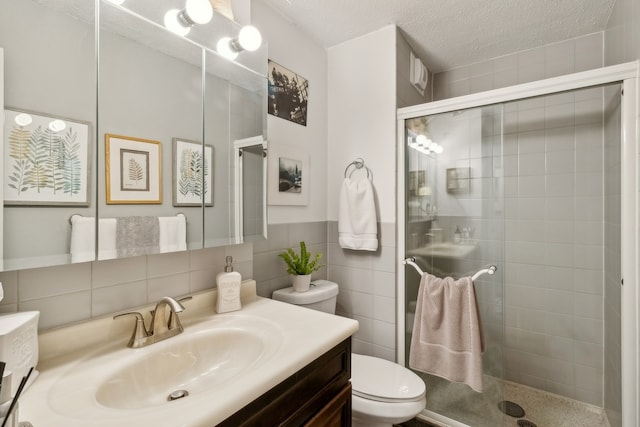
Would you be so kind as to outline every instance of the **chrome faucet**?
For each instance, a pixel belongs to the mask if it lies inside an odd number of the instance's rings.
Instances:
[[[128,343],[128,347],[137,348],[146,346],[180,334],[183,330],[178,314],[186,308],[177,300],[171,297],[163,297],[157,304],[154,310],[151,311],[152,315],[151,322],[148,330],[145,326],[144,319],[141,313],[137,312],[131,312],[115,315],[114,319],[124,316],[132,315],[136,317],[136,321],[133,333]],[[167,318],[166,312],[167,306],[169,309],[169,317]],[[191,299],[191,296],[180,300],[181,301]]]

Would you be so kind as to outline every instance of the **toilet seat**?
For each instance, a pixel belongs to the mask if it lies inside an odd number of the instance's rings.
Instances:
[[[374,401],[391,403],[419,401],[425,398],[425,384],[421,378],[409,370],[395,363],[383,359],[352,353],[352,375],[351,379],[353,395]]]

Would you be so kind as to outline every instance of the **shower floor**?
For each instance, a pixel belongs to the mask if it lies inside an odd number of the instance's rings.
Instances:
[[[479,394],[464,393],[467,398],[461,398],[460,388],[454,387],[447,387],[448,392],[439,394],[438,400],[446,399],[449,403],[449,418],[454,418],[459,422],[451,424],[458,427],[460,423],[473,427],[519,427],[518,421],[521,420],[521,426],[530,427],[534,425],[538,427],[610,427],[603,409],[595,406],[529,387],[507,381],[493,380],[497,384],[491,385],[485,375],[485,399],[479,401]],[[521,418],[515,418],[504,414],[498,407],[498,403],[503,400],[511,401],[521,406],[525,411],[525,416]],[[420,421],[424,417],[420,415],[420,419],[412,420],[401,425],[404,427],[447,426],[447,424],[440,421],[426,419],[432,423]],[[437,394],[439,389],[431,386],[427,396],[428,401],[432,399],[430,395]],[[498,392],[501,383],[505,394]]]

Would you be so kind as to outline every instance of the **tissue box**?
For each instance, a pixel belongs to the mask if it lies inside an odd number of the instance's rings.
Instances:
[[[31,367],[35,367],[38,361],[39,354],[38,341],[38,330],[37,328],[40,311],[27,311],[17,313],[2,315],[0,317],[0,361],[4,361],[6,364],[5,370],[12,372],[12,378],[11,395],[14,396],[21,379],[26,375]],[[31,383],[35,378],[35,370],[30,379]]]

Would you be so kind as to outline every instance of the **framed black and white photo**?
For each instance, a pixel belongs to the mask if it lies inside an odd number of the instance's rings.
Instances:
[[[307,121],[308,87],[308,81],[294,72],[269,59],[268,64],[268,113],[274,116],[288,120],[306,127]]]
[[[268,185],[268,203],[271,205],[307,205],[309,198],[309,156],[304,151],[294,147],[288,146],[277,146],[274,144],[269,148]]]

